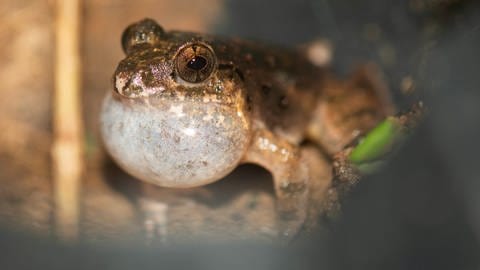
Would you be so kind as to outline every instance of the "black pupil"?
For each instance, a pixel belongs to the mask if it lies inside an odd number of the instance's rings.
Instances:
[[[199,56],[197,56],[193,58],[187,63],[187,67],[194,70],[200,70],[204,68],[207,64],[207,60],[203,57]]]

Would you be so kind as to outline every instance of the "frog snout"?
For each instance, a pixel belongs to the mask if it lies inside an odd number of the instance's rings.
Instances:
[[[169,80],[173,69],[164,61],[152,61],[139,67],[138,64],[125,60],[118,65],[118,66],[113,77],[113,84],[115,92],[127,98],[132,98],[147,97],[162,92],[166,89],[164,82]]]
[[[243,156],[249,144],[250,139],[249,124],[244,115],[233,107],[224,104],[168,101],[152,106],[147,106],[143,103],[124,105],[121,100],[113,98],[109,95],[104,101],[101,118],[102,134],[106,148],[113,158],[121,167],[134,176],[142,180],[166,187],[190,187],[199,186],[210,183],[219,179],[231,172],[238,164]]]

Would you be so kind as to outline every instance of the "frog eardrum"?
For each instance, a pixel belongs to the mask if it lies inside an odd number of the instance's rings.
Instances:
[[[207,79],[213,72],[215,68],[216,62],[216,58],[213,51],[207,44],[201,43],[192,43],[184,46],[179,50],[175,57],[175,63],[176,73],[179,78],[189,83],[199,83]]]

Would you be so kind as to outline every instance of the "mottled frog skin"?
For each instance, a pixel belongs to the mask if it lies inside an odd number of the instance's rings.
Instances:
[[[115,161],[125,170],[137,178],[163,187],[184,188],[200,186],[219,180],[242,163],[255,163],[265,168],[272,173],[277,199],[278,217],[281,234],[287,237],[295,234],[305,221],[308,205],[309,184],[312,180],[307,163],[302,155],[303,141],[316,142],[318,150],[330,155],[340,150],[360,133],[372,127],[388,113],[388,98],[378,94],[383,86],[362,69],[347,82],[336,80],[323,68],[313,65],[302,52],[261,45],[257,43],[186,32],[165,32],[154,20],[146,19],[127,27],[122,37],[122,43],[126,58],[119,63],[113,78],[113,91],[109,91],[104,101],[101,116],[101,131],[106,148]]]

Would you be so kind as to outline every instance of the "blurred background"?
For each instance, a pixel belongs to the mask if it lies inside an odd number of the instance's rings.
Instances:
[[[0,0],[0,11],[0,177],[0,212],[2,259],[0,263],[5,269],[42,268],[88,268],[124,269],[177,265],[184,268],[215,269],[258,269],[322,269],[475,269],[479,268],[480,206],[480,180],[478,172],[480,102],[480,4],[474,0],[370,0],[358,1],[336,0],[245,0],[159,1],[87,0],[82,3],[81,45],[83,114],[85,121],[87,168],[82,183],[81,199],[80,244],[65,245],[56,241],[53,232],[53,209],[50,149],[52,138],[52,110],[55,6],[54,1]],[[127,25],[145,17],[155,18],[167,30],[185,30],[235,36],[295,47],[316,39],[328,39],[334,50],[332,68],[340,76],[345,76],[359,64],[373,62],[380,66],[400,109],[417,100],[422,100],[428,109],[427,118],[401,150],[382,170],[360,182],[346,201],[341,218],[329,224],[328,231],[302,239],[289,248],[274,248],[263,243],[238,242],[238,239],[269,240],[268,224],[273,222],[273,191],[269,174],[260,168],[244,166],[225,179],[211,186],[182,194],[159,190],[142,193],[143,187],[120,170],[104,155],[98,135],[98,115],[102,98],[111,85],[111,75],[122,55],[120,35]],[[182,240],[205,239],[196,243],[169,247],[147,247],[140,242],[143,227],[137,205],[142,196],[166,198],[174,210],[170,217],[174,235]],[[246,213],[239,211],[252,197],[260,207]],[[215,234],[225,242],[213,244],[210,238]]]

